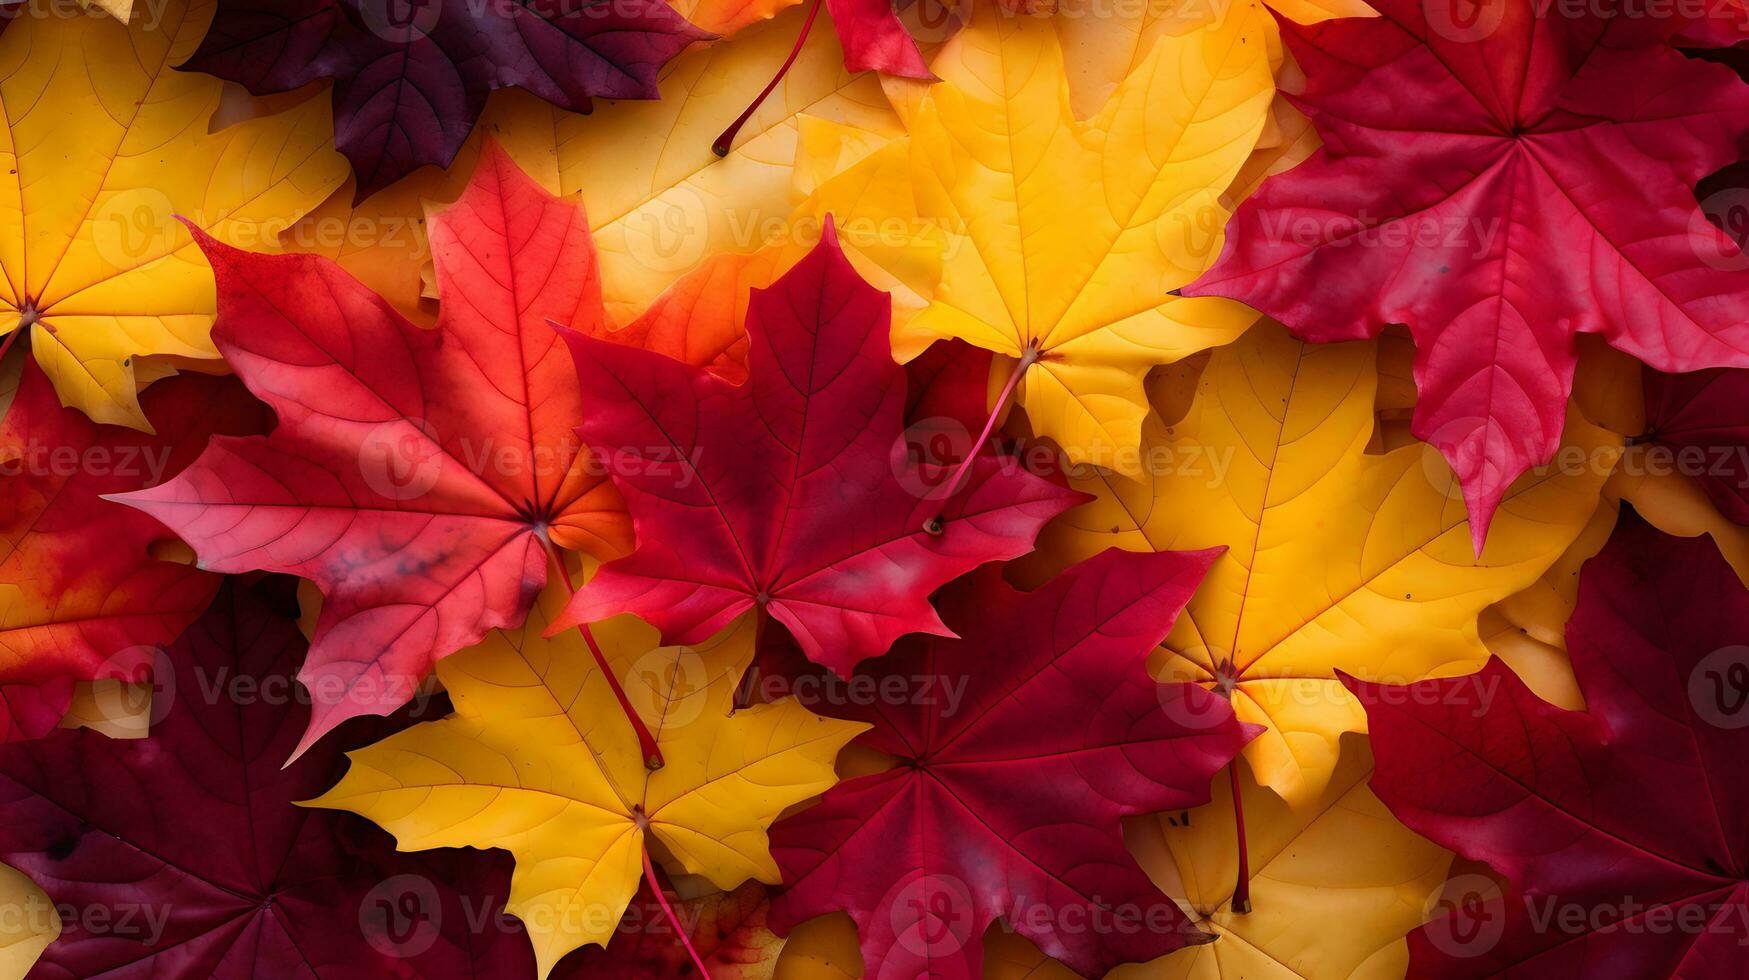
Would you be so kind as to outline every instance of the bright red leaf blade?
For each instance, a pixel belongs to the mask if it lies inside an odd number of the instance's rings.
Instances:
[[[570,354],[546,322],[554,318],[606,333],[595,255],[580,205],[551,197],[495,148],[489,149],[462,199],[432,219],[430,236],[443,305],[436,330],[420,329],[325,258],[251,254],[197,235],[216,271],[220,301],[214,340],[238,376],[278,414],[279,424],[266,438],[219,439],[178,479],[120,499],[160,519],[197,550],[204,568],[231,573],[261,569],[313,580],[325,597],[309,657],[298,676],[315,697],[311,728],[298,751],[350,716],[388,713],[408,700],[439,658],[479,641],[492,628],[518,626],[548,574],[545,540],[606,559],[630,548],[630,523],[613,488],[586,469],[573,429],[581,415]],[[667,333],[644,330],[641,339],[659,343]]]
[[[963,490],[947,500],[940,534],[923,527],[942,502],[934,498],[940,475],[912,459],[902,433],[907,377],[889,353],[890,299],[854,273],[829,225],[819,245],[769,289],[755,291],[748,313],[748,380],[740,385],[665,357],[568,332],[584,394],[582,435],[623,497],[633,518],[638,545],[632,555],[606,564],[577,594],[554,631],[630,611],[657,627],[668,644],[699,643],[747,610],[759,605],[790,629],[809,658],[847,676],[857,662],[884,653],[901,634],[947,632],[928,601],[929,592],[981,564],[1025,554],[1043,522],[1077,502],[1081,496],[987,453],[977,460]]]
[[[138,679],[151,663],[156,646],[172,641],[205,610],[219,584],[219,576],[181,563],[155,558],[150,549],[173,536],[153,518],[100,497],[150,486],[190,465],[212,435],[262,432],[271,421],[265,409],[233,380],[191,375],[161,380],[141,395],[141,404],[157,434],[92,423],[81,411],[62,408],[50,383],[33,361],[26,361],[19,391],[0,428],[0,741],[40,736],[55,727],[67,709],[75,679]]]
[[[1407,323],[1417,342],[1415,435],[1439,447],[1462,479],[1478,553],[1494,510],[1514,478],[1550,457],[1558,443],[1576,365],[1575,333],[1599,332],[1614,346],[1665,372],[1749,364],[1749,279],[1736,244],[1707,221],[1692,195],[1695,183],[1749,150],[1749,88],[1722,66],[1685,57],[1657,36],[1661,22],[1593,6],[1581,11],[1524,0],[1500,0],[1476,6],[1381,0],[1378,18],[1342,19],[1307,27],[1284,22],[1283,35],[1308,79],[1295,101],[1316,126],[1325,148],[1242,203],[1230,225],[1221,259],[1187,294],[1233,296],[1279,319],[1306,340],[1323,343],[1372,336],[1389,323]]]

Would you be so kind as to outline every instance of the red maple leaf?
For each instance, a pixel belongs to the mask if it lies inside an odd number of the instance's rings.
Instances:
[[[288,579],[248,585],[232,579],[200,620],[156,662],[150,738],[119,740],[85,729],[0,747],[0,859],[31,877],[59,911],[63,928],[30,975],[53,978],[194,976],[241,980],[258,977],[388,978],[506,976],[533,973],[533,949],[517,927],[495,913],[508,895],[510,862],[505,854],[455,851],[400,855],[388,834],[353,816],[293,805],[324,790],[345,766],[338,748],[319,748],[283,770],[280,763],[303,728],[308,709],[292,696],[291,669],[304,650]]]
[[[1284,37],[1308,78],[1297,104],[1310,116],[1326,146],[1314,158],[1266,183],[1234,216],[1220,261],[1185,294],[1233,296],[1281,320],[1307,341],[1335,342],[1371,336],[1390,323],[1406,323],[1417,341],[1415,435],[1441,448],[1462,480],[1478,553],[1494,509],[1512,481],[1557,448],[1576,362],[1575,333],[1592,332],[1660,370],[1681,372],[1720,366],[1749,366],[1749,275],[1740,270],[1738,246],[1705,219],[1692,194],[1696,182],[1749,150],[1749,88],[1722,66],[1688,58],[1661,41],[1647,16],[1611,15],[1614,4],[1545,4],[1527,0],[1380,0],[1378,18],[1334,20],[1311,28],[1283,23]]]
[[[582,434],[623,496],[634,521],[638,546],[630,556],[605,564],[573,600],[553,631],[631,611],[661,630],[665,644],[700,643],[749,608],[760,606],[790,629],[809,658],[847,675],[859,660],[880,655],[903,633],[947,633],[927,598],[930,592],[973,567],[1027,552],[1041,524],[1082,497],[987,453],[976,461],[964,486],[947,498],[940,469],[914,460],[902,431],[907,386],[905,371],[890,357],[890,299],[854,273],[829,223],[819,245],[769,289],[755,291],[747,314],[748,378],[741,386],[663,356],[567,332],[584,392]]]
[[[1476,874],[1448,884],[1449,913],[1411,936],[1413,975],[1470,978],[1505,975],[1619,978],[1741,976],[1749,929],[1749,784],[1739,776],[1749,734],[1749,594],[1707,538],[1681,539],[1661,535],[1628,511],[1604,551],[1584,566],[1567,640],[1587,711],[1569,711],[1542,701],[1497,659],[1477,675],[1425,681],[1405,689],[1347,680],[1367,708],[1377,767],[1371,787],[1405,825],[1466,857],[1485,862],[1510,882],[1504,888]]]
[[[214,341],[243,382],[276,411],[280,423],[266,438],[218,439],[178,479],[119,499],[160,519],[197,550],[204,568],[231,573],[260,569],[310,578],[325,595],[310,654],[298,676],[316,697],[311,727],[298,751],[350,716],[387,713],[407,701],[438,659],[477,641],[491,628],[518,626],[547,578],[546,543],[607,558],[629,549],[632,529],[614,489],[587,469],[573,430],[580,416],[576,372],[549,319],[720,364],[723,348],[687,344],[670,329],[606,330],[594,249],[580,204],[548,195],[496,148],[490,148],[461,200],[432,219],[430,236],[443,305],[436,330],[420,329],[328,260],[312,256],[250,254],[197,235],[215,269],[220,301]]]
[[[855,744],[897,758],[893,769],[839,783],[816,805],[773,826],[773,850],[788,888],[773,902],[773,922],[780,932],[816,915],[844,909],[857,924],[867,976],[981,978],[983,933],[996,917],[1084,976],[1097,976],[1118,963],[1154,958],[1185,945],[1209,941],[1136,865],[1125,849],[1119,821],[1125,816],[1196,806],[1208,800],[1211,775],[1234,757],[1248,737],[1224,700],[1194,685],[1155,683],[1144,665],[1219,552],[1138,554],[1113,549],[1073,567],[1032,593],[1015,592],[992,565],[951,586],[940,601],[945,617],[966,638],[909,640],[843,689],[843,696],[815,698],[814,710],[874,725]]]
[[[136,680],[151,663],[155,646],[171,642],[204,611],[218,587],[220,577],[185,564],[154,558],[150,548],[173,538],[161,524],[141,512],[101,499],[101,495],[140,489],[187,467],[214,433],[243,434],[264,431],[269,421],[267,411],[233,380],[191,375],[162,380],[141,395],[141,404],[157,434],[92,423],[81,411],[61,408],[52,386],[34,362],[27,360],[17,395],[0,429],[0,741],[39,736],[55,727],[67,709],[75,680],[103,677]]]
[[[491,90],[516,85],[566,110],[589,111],[593,98],[655,99],[659,69],[691,44],[711,36],[691,25],[661,0],[278,0],[222,0],[200,47],[183,67],[238,82],[257,95],[291,91],[320,79],[333,79],[336,143],[355,169],[359,199],[426,164],[448,167],[477,121]]]

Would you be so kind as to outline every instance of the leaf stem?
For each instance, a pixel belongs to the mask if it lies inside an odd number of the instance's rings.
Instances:
[[[958,464],[951,478],[938,498],[938,504],[934,512],[924,523],[923,528],[928,534],[940,534],[943,528],[941,517],[947,503],[958,491],[961,484],[993,431],[994,426],[1004,411],[1022,377],[1031,365],[1039,359],[1040,353],[1036,348],[1029,346],[1022,352],[1018,365],[1003,388],[990,412],[983,429],[965,457]]]
[[[663,767],[664,760],[656,741],[633,707],[592,633],[588,623],[578,623],[578,629],[583,636],[598,667],[606,679],[625,716],[636,733],[647,771],[654,771]],[[544,530],[538,535],[552,563],[557,566],[560,579],[565,585],[570,595],[574,596],[577,591],[569,570]]]
[[[1238,864],[1237,879],[1230,906],[1235,914],[1247,914],[1252,910],[1249,892],[1249,872],[1248,847],[1237,758],[1227,767],[1232,794],[1237,838]]]
[[[0,359],[4,359],[16,342],[21,334],[28,330],[28,325],[21,321],[14,330],[7,334],[4,340],[0,342]]]
[[[642,854],[645,877],[659,904],[698,970],[702,980],[710,980],[709,972],[693,945],[687,931],[667,900],[657,879],[647,845],[642,850]]]
[[[789,55],[768,84],[732,124],[723,131],[712,145],[712,151],[719,157],[726,157],[738,132],[782,80],[795,62],[810,32],[821,6],[821,0],[813,0],[799,34]]]

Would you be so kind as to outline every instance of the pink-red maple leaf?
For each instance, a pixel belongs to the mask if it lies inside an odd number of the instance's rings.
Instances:
[[[593,98],[655,99],[659,69],[692,43],[711,36],[686,23],[664,0],[221,0],[210,31],[184,67],[235,81],[257,94],[291,91],[320,79],[334,79],[336,142],[357,173],[357,195],[360,199],[424,165],[448,167],[480,115],[491,90],[516,85],[566,110],[589,111]]]
[[[140,489],[186,468],[215,433],[244,434],[265,431],[269,413],[233,380],[191,375],[162,380],[141,395],[141,405],[157,434],[95,424],[77,410],[62,408],[48,379],[32,361],[26,362],[18,393],[0,429],[0,741],[40,736],[55,727],[66,711],[75,680],[103,677],[136,680],[151,663],[155,647],[172,641],[203,612],[219,586],[219,576],[184,564],[153,557],[152,547],[173,538],[161,524],[138,511],[101,499],[101,495]]]
[[[568,332],[583,390],[582,435],[625,500],[636,530],[637,550],[604,566],[575,596],[554,631],[630,611],[660,629],[665,643],[698,643],[756,604],[789,628],[808,657],[845,675],[864,658],[881,655],[902,633],[948,633],[928,601],[930,592],[973,567],[1026,553],[1042,523],[1075,503],[1081,496],[986,453],[975,461],[963,488],[946,500],[908,452],[902,429],[907,391],[905,370],[892,360],[889,339],[890,298],[856,275],[829,224],[820,244],[769,289],[755,291],[747,314],[748,378],[741,386],[664,356]]]
[[[401,855],[390,836],[354,816],[294,805],[325,790],[345,764],[337,747],[320,747],[285,769],[280,764],[303,728],[308,709],[292,696],[292,669],[304,650],[289,580],[277,579],[250,585],[232,579],[206,614],[156,661],[151,737],[118,741],[86,728],[0,747],[0,859],[29,875],[61,912],[62,930],[30,974],[46,978],[111,977],[126,980],[173,976],[244,980],[258,977],[365,980],[526,976],[534,966],[532,948],[518,928],[495,915],[508,893],[510,865],[507,855],[457,851]]]
[[[310,729],[299,750],[350,716],[387,713],[407,701],[438,659],[478,641],[492,628],[518,626],[548,577],[546,542],[608,558],[630,548],[631,525],[613,488],[587,469],[573,430],[580,417],[576,372],[549,318],[606,334],[595,255],[581,205],[547,195],[496,148],[489,149],[461,200],[432,219],[430,237],[443,306],[436,330],[420,329],[326,258],[251,254],[200,236],[218,281],[219,307],[213,340],[244,383],[275,410],[280,422],[266,438],[218,439],[176,480],[120,499],[161,519],[197,550],[204,568],[230,573],[261,569],[312,579],[325,596],[309,657],[298,675],[316,699]],[[638,330],[635,340],[674,342],[672,330]],[[720,360],[716,350],[703,350],[706,364]]]
[[[894,769],[837,784],[818,804],[776,824],[771,840],[787,889],[773,902],[773,923],[781,932],[818,914],[845,909],[857,924],[867,976],[981,978],[983,931],[999,916],[1043,951],[1086,976],[1214,938],[1198,931],[1125,852],[1120,823],[1125,816],[1196,806],[1208,800],[1211,776],[1239,751],[1248,737],[1224,700],[1194,685],[1155,683],[1144,668],[1147,656],[1166,634],[1218,552],[1138,554],[1113,549],[1073,567],[1032,593],[1016,592],[992,565],[949,587],[940,599],[944,617],[965,639],[912,639],[871,667],[864,690],[903,692],[820,705],[816,710],[873,724],[856,744],[896,757]]]
[[[1576,362],[1575,333],[1593,332],[1658,369],[1677,372],[1749,363],[1749,273],[1734,268],[1738,247],[1704,219],[1692,193],[1697,181],[1749,151],[1749,88],[1722,66],[1686,57],[1662,41],[1655,21],[1601,4],[1543,4],[1528,0],[1486,0],[1479,4],[1380,0],[1378,18],[1336,20],[1310,27],[1283,23],[1285,40],[1308,77],[1296,103],[1314,122],[1325,148],[1306,162],[1267,183],[1235,213],[1220,261],[1185,294],[1233,296],[1281,320],[1309,342],[1334,342],[1372,336],[1389,323],[1407,323],[1417,343],[1415,435],[1441,448],[1462,480],[1478,552],[1494,509],[1513,480],[1557,448]]]
[[[1477,874],[1447,890],[1452,910],[1411,936],[1412,975],[1450,978],[1569,976],[1595,979],[1741,977],[1749,928],[1749,782],[1740,778],[1749,735],[1749,594],[1707,538],[1672,539],[1629,512],[1602,553],[1584,566],[1567,640],[1587,709],[1573,712],[1543,702],[1498,660],[1474,676],[1424,681],[1407,689],[1348,681],[1367,708],[1377,768],[1371,788],[1407,826],[1506,877],[1504,888]]]

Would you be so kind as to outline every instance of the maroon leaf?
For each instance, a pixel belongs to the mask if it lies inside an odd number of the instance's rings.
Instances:
[[[1191,684],[1156,684],[1145,671],[1146,656],[1162,640],[1218,552],[1138,554],[1113,549],[1071,568],[1035,592],[1016,593],[992,565],[944,590],[940,609],[964,640],[910,639],[856,677],[878,696],[816,699],[814,710],[875,725],[855,743],[898,759],[892,770],[839,783],[817,805],[775,825],[772,846],[787,888],[773,903],[773,923],[780,933],[815,915],[844,909],[858,925],[866,974],[873,977],[981,978],[983,932],[996,917],[1084,976],[1214,939],[1197,930],[1126,853],[1119,823],[1123,817],[1206,803],[1212,775],[1239,752],[1247,735],[1223,699]]]
[[[1567,711],[1540,700],[1498,660],[1474,676],[1425,681],[1405,689],[1348,680],[1367,708],[1377,765],[1372,789],[1408,827],[1504,875],[1508,888],[1473,874],[1447,891],[1454,910],[1411,936],[1413,975],[1459,978],[1494,976],[1622,978],[1743,976],[1749,921],[1749,783],[1739,777],[1749,732],[1749,595],[1707,538],[1683,539],[1660,535],[1629,511],[1602,553],[1585,565],[1567,640],[1588,711]]]

